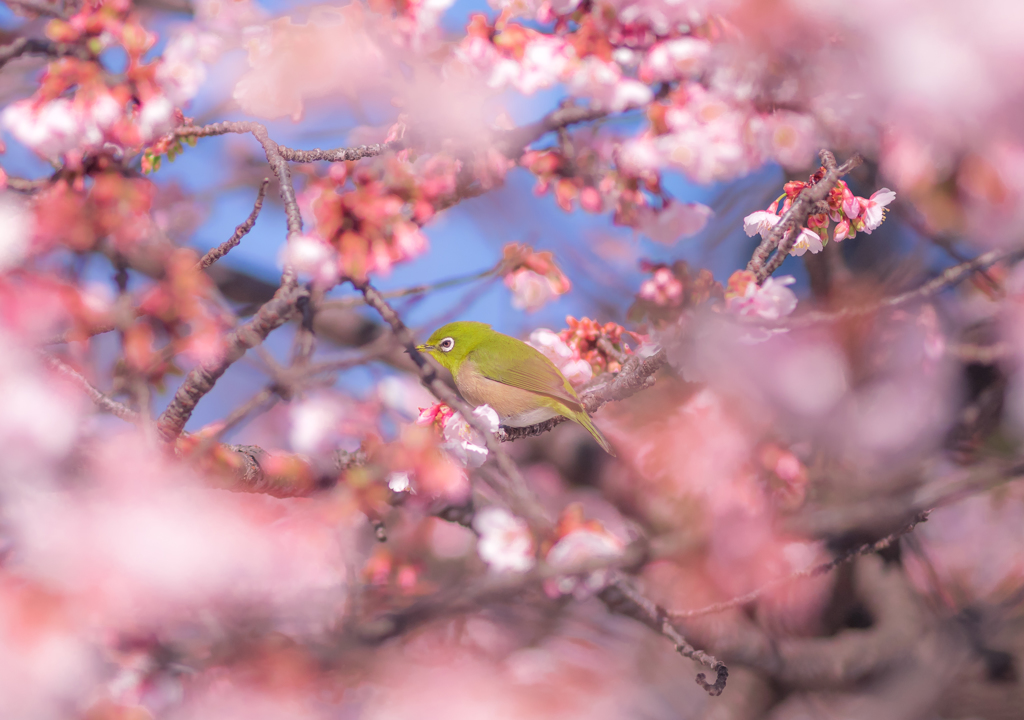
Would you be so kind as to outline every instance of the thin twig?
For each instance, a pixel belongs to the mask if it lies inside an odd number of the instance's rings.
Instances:
[[[714,683],[708,683],[704,673],[699,673],[696,677],[696,681],[709,695],[720,696],[727,683],[728,669],[724,663],[708,653],[695,649],[672,623],[668,612],[663,608],[638,591],[631,581],[623,573],[616,572],[612,583],[598,594],[610,609],[638,620],[650,627],[672,641],[678,653],[702,664],[717,674]]]
[[[486,270],[443,280],[437,282],[388,291],[378,291],[381,297],[387,299],[394,299],[423,294],[486,278],[494,274],[501,263]],[[366,304],[366,299],[361,295],[337,299],[325,300],[320,306],[321,310],[336,309],[348,309],[361,306]]]
[[[138,424],[141,420],[140,414],[119,402],[114,400],[95,387],[82,375],[61,360],[49,354],[42,354],[45,363],[51,368],[80,387],[100,409],[131,423]]]
[[[917,301],[924,300],[960,283],[973,273],[990,267],[1004,260],[1016,261],[1024,256],[1024,249],[1016,248],[1007,250],[995,250],[989,251],[967,262],[949,268],[936,277],[909,291],[881,299],[875,302],[859,306],[852,306],[833,311],[816,311],[807,313],[794,318],[768,323],[761,321],[759,325],[799,328],[821,323],[833,322],[847,318],[873,314],[881,310],[890,309]]]
[[[890,546],[902,537],[914,530],[917,525],[927,520],[931,510],[926,510],[917,514],[908,524],[874,543],[865,543],[844,553],[829,561],[770,582],[746,594],[694,610],[674,612],[670,613],[673,619],[685,619],[718,613],[746,605],[758,599],[767,592],[801,579],[816,577],[826,574],[835,568],[860,556],[876,553]]]
[[[269,178],[264,178],[259,187],[257,197],[252,211],[247,219],[237,226],[232,236],[225,242],[207,252],[198,262],[195,266],[197,270],[204,270],[212,265],[238,245],[243,237],[253,228],[262,208],[265,197],[267,187],[270,182]]]

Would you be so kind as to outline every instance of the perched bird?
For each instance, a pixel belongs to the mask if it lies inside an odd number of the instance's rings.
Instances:
[[[605,451],[614,456],[611,446],[591,420],[573,388],[555,365],[537,349],[515,338],[494,331],[487,323],[462,321],[447,324],[435,331],[425,344],[417,346],[417,350],[429,354],[450,371],[461,394],[470,403],[476,406],[487,404],[495,410],[502,424],[511,427],[526,427],[560,415],[580,424],[589,431]]]

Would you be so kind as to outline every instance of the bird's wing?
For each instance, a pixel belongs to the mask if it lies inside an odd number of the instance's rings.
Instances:
[[[536,349],[511,337],[502,336],[497,342],[487,343],[487,347],[477,347],[470,354],[469,359],[473,361],[478,372],[485,377],[497,382],[551,397],[563,403],[573,412],[580,412],[583,408],[573,388],[550,360]],[[520,360],[510,364],[508,357],[516,351],[522,354],[522,348],[515,345],[525,346],[529,352]]]

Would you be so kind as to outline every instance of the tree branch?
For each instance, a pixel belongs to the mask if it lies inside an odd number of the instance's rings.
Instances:
[[[7,45],[0,47],[0,67],[12,60],[23,55],[42,55],[56,57],[73,56],[88,60],[91,56],[86,49],[77,45],[64,43],[56,43],[46,39],[21,37],[15,40]]]
[[[397,139],[390,142],[327,150],[322,150],[318,148],[311,150],[300,150],[279,146],[280,152],[285,159],[293,162],[306,163],[321,161],[332,162],[339,162],[354,161],[384,154],[388,152],[402,149],[403,143]]]
[[[834,156],[828,150],[823,150],[819,153],[827,173],[822,179],[812,186],[804,188],[793,202],[790,208],[757,247],[746,267],[747,271],[754,272],[759,285],[778,268],[792,249],[808,219],[815,211],[815,207],[826,199],[838,180],[860,164],[863,160],[856,155],[847,160],[842,166],[836,167]],[[774,256],[767,260],[774,248],[778,248]]]
[[[297,300],[308,295],[306,288],[282,286],[271,300],[262,306],[252,319],[230,334],[226,339],[227,350],[219,360],[202,363],[190,372],[157,422],[158,431],[165,441],[171,442],[180,435],[199,400],[211,390],[216,382],[232,364],[243,356],[247,350],[263,342],[270,332],[284,324],[294,313]]]
[[[100,409],[133,424],[139,423],[142,419],[139,413],[114,400],[95,387],[82,375],[61,360],[49,354],[42,354],[44,361],[49,367],[81,388]]]
[[[216,262],[239,244],[241,240],[254,226],[263,205],[269,178],[264,178],[260,185],[255,203],[252,211],[247,219],[237,226],[231,238],[217,247],[210,250],[202,257],[196,265],[196,270],[204,270]]]

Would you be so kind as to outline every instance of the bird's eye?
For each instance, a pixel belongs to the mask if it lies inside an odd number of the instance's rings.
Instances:
[[[447,337],[442,340],[439,344],[439,348],[444,352],[449,352],[454,346],[454,341],[451,337]]]

